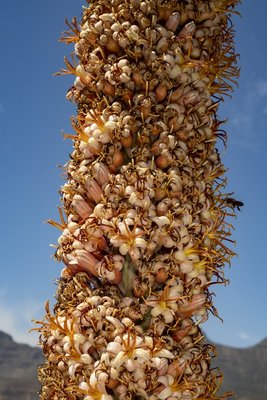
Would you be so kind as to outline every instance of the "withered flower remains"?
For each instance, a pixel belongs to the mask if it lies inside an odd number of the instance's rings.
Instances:
[[[46,360],[39,370],[39,378],[42,384],[41,399],[46,400],[118,400],[159,399],[164,400],[219,399],[220,372],[210,367],[214,348],[205,342],[199,325],[208,318],[209,311],[217,316],[210,290],[211,285],[225,282],[223,269],[234,253],[229,247],[231,230],[228,216],[235,213],[225,189],[225,170],[216,147],[219,139],[225,144],[227,138],[216,113],[223,95],[229,94],[239,72],[234,48],[231,16],[239,0],[90,0],[90,4],[84,8],[80,25],[75,19],[67,23],[69,30],[63,34],[62,41],[76,45],[72,60],[65,59],[66,67],[59,73],[75,75],[74,85],[67,92],[67,98],[77,104],[77,116],[71,121],[75,133],[65,135],[73,140],[74,149],[66,166],[67,179],[61,190],[62,197],[61,222],[49,221],[62,230],[55,257],[65,264],[57,288],[57,301],[53,313],[46,307],[47,314],[39,329],[41,333],[40,340]]]

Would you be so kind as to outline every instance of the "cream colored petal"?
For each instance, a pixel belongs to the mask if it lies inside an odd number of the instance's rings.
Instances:
[[[124,243],[120,245],[119,250],[122,255],[126,255],[130,248],[130,246],[126,243]]]
[[[76,370],[81,364],[80,364],[76,362],[75,364],[71,364],[69,367],[68,372],[70,377],[73,378],[74,378],[74,377]]]
[[[112,361],[111,363],[114,368],[118,368],[124,363],[127,358],[127,356],[126,356],[124,351],[120,351],[117,355]]]
[[[134,351],[134,357],[140,358],[147,361],[148,360],[150,359],[150,352],[147,350],[139,348]]]
[[[165,312],[166,308],[167,307],[162,307],[161,305],[157,304],[151,311],[151,315],[155,317],[159,315],[161,315]]]
[[[166,399],[172,395],[172,393],[173,393],[171,388],[169,387],[166,388],[158,394],[158,398],[162,400]]]
[[[149,336],[145,336],[145,343],[148,347],[152,349],[153,347],[153,338]]]
[[[170,359],[174,358],[174,356],[170,351],[166,349],[163,349],[159,351],[152,353],[157,357],[162,357]]]
[[[119,328],[123,329],[124,327],[123,325],[118,319],[111,316],[106,316],[105,318],[110,322],[117,328]]]
[[[92,359],[90,355],[88,354],[82,354],[80,357],[81,362],[85,364],[89,364],[88,365],[92,363]]]
[[[82,344],[86,341],[86,337],[81,334],[75,334],[74,333],[73,338],[76,343]]]
[[[93,388],[94,387],[96,386],[98,381],[97,380],[96,375],[94,370],[90,376],[90,384]]]
[[[167,324],[173,322],[174,316],[174,315],[172,311],[168,309],[169,310],[165,310],[162,314],[165,320],[165,321]]]
[[[138,363],[134,360],[133,359],[129,359],[125,361],[125,365],[127,369],[129,372],[133,372],[138,367]]]
[[[145,249],[146,247],[146,241],[144,239],[140,238],[136,238],[134,243],[135,245],[135,246]]]
[[[107,347],[107,351],[112,353],[114,354],[118,354],[120,352],[122,347],[121,344],[115,342],[111,342],[109,343],[108,343]]]
[[[87,391],[89,388],[88,384],[86,382],[82,382],[79,384],[79,388],[85,391]]]

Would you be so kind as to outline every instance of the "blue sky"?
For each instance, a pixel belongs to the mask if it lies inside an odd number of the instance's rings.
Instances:
[[[56,41],[64,28],[64,17],[80,16],[83,1],[75,0],[48,0],[44,2],[15,0],[1,4],[0,27],[1,75],[0,108],[1,155],[0,160],[1,182],[1,238],[0,242],[2,278],[0,282],[0,329],[11,334],[18,342],[37,343],[37,335],[27,333],[31,326],[31,318],[42,318],[44,301],[52,299],[56,289],[55,280],[60,274],[61,266],[52,259],[53,250],[48,244],[56,243],[59,231],[42,222],[49,218],[57,219],[58,192],[60,185],[64,183],[60,175],[62,171],[56,166],[65,164],[71,151],[71,142],[63,140],[61,131],[70,132],[70,116],[76,113],[73,105],[65,100],[65,93],[72,83],[72,77],[55,77],[51,75],[63,66],[63,57],[71,52],[72,48]],[[254,0],[247,0],[239,7],[243,18],[234,17],[237,48],[241,55],[241,77],[232,99],[226,99],[218,115],[229,120],[225,127],[229,135],[228,148],[223,153],[223,159],[228,169],[229,191],[235,191],[235,197],[246,203],[234,222],[236,229],[233,235],[237,242],[236,251],[240,256],[233,259],[231,269],[224,270],[231,282],[228,287],[213,287],[216,293],[215,304],[224,323],[211,316],[204,328],[207,335],[214,341],[237,347],[250,346],[267,337],[267,321],[265,317],[267,301],[267,264],[265,252],[267,248],[267,187],[267,89],[266,46],[267,26],[266,22],[267,4],[265,0],[258,0],[256,7]]]

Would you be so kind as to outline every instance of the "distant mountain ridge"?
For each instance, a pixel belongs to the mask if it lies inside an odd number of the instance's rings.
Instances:
[[[238,400],[267,400],[267,339],[264,340],[254,346],[246,348],[234,348],[217,344],[215,344],[218,353],[218,357],[215,362],[223,372],[224,376],[224,381],[222,387],[223,391],[234,390]]]
[[[37,393],[39,389],[39,385],[37,377],[37,366],[43,362],[43,358],[41,350],[37,347],[32,347],[25,344],[19,344],[13,341],[12,337],[4,332],[0,331],[0,400],[37,400],[38,396]]]
[[[215,359],[214,364],[220,368],[224,374],[224,379],[222,391],[228,391],[233,390],[237,396],[232,399],[243,400],[267,400],[267,338],[255,346],[243,349],[236,348],[215,344],[218,352],[218,358]],[[40,388],[37,377],[37,366],[43,362],[43,358],[41,350],[37,347],[32,347],[25,344],[19,344],[13,341],[12,337],[4,332],[0,331],[0,400],[36,400],[39,398],[37,393]]]

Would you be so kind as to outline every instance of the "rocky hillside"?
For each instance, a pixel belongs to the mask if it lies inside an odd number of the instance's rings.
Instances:
[[[226,391],[231,389],[235,391],[238,400],[267,400],[267,338],[255,346],[243,349],[238,349],[220,345],[216,345],[219,357],[216,362],[224,373],[225,378],[224,379],[223,389]]]
[[[40,349],[36,347],[32,347],[22,344],[18,344],[13,341],[12,337],[0,331],[0,400],[34,400],[38,399],[37,391],[38,393],[39,387],[37,377],[37,370],[36,372],[37,365],[42,363],[42,355]]]
[[[232,399],[243,400],[267,400],[267,339],[255,346],[244,349],[238,349],[220,345],[216,345],[219,356],[213,364],[220,367],[223,372],[225,377],[223,387],[224,391],[234,390],[237,397]],[[39,387],[37,376],[37,365],[42,364],[42,355],[39,348],[15,343],[10,336],[0,331],[0,400],[37,400]]]

